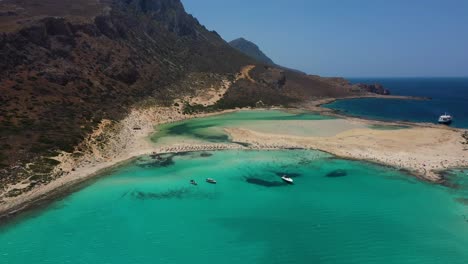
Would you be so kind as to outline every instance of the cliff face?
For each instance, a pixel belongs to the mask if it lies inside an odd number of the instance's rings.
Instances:
[[[232,48],[214,32],[210,32],[193,17],[186,13],[179,0],[2,0],[0,4],[0,119],[0,189],[6,183],[17,182],[25,178],[24,164],[31,163],[30,170],[36,173],[36,178],[46,177],[56,161],[48,159],[59,151],[71,152],[102,119],[120,120],[127,114],[131,106],[147,98],[159,105],[172,105],[175,99],[180,99],[223,79],[234,80],[242,67],[249,64],[255,66],[250,79],[242,79],[235,81],[224,97],[215,105],[217,109],[230,107],[254,105],[259,101],[269,104],[286,104],[318,96],[343,96],[349,94],[348,86],[339,82],[262,65]],[[194,81],[193,76],[203,76],[203,82]]]

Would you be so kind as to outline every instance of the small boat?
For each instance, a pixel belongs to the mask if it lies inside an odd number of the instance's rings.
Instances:
[[[289,184],[293,184],[293,182],[294,182],[292,178],[288,177],[287,175],[283,175],[281,178],[283,181]]]
[[[198,185],[198,183],[194,180],[190,180],[190,183],[193,185]]]
[[[446,113],[445,114],[440,116],[438,122],[438,123],[443,124],[444,124],[448,125],[452,123],[453,119],[454,118],[450,115]]]
[[[216,184],[217,183],[216,180],[215,180],[211,178],[207,178],[206,181],[207,183]]]

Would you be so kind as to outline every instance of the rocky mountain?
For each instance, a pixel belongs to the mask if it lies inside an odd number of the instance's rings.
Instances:
[[[34,172],[34,177],[42,181],[57,162],[48,158],[55,156],[59,151],[72,152],[103,119],[118,121],[125,117],[136,104],[149,99],[155,104],[165,106],[174,105],[174,101],[190,96],[228,79],[232,84],[224,96],[209,109],[197,106],[200,111],[246,106],[256,106],[259,101],[266,105],[287,105],[315,97],[338,97],[352,94],[349,84],[342,80],[310,76],[258,62],[233,48],[216,33],[208,30],[192,16],[186,13],[180,0],[2,0],[0,4],[0,101],[0,189],[7,183],[18,182],[25,177],[25,169]],[[246,65],[252,65],[249,78],[235,78]]]
[[[287,71],[291,71],[302,74],[306,74],[304,72],[279,65],[274,63],[267,55],[263,53],[259,47],[254,43],[243,38],[239,38],[230,42],[229,43],[232,47],[236,49],[242,53],[254,59],[259,62],[279,68]]]
[[[234,48],[250,57],[260,62],[270,65],[275,65],[275,63],[261,51],[259,47],[255,44],[254,43],[243,38],[239,38],[229,42],[229,46],[230,45]]]

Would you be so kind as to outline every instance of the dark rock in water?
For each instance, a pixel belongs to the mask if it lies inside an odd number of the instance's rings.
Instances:
[[[313,162],[314,161],[306,158],[301,158],[299,162],[298,163],[298,164],[303,166],[306,165],[307,165]]]
[[[250,177],[248,178],[246,178],[246,182],[257,185],[267,187],[276,187],[285,186],[286,184],[282,182],[273,181],[269,181],[258,178]]]
[[[305,148],[295,147],[291,147],[289,148],[285,148],[285,150],[302,150]]]
[[[456,200],[461,203],[465,205],[468,205],[468,198],[457,198]]]
[[[459,184],[446,179],[446,180],[441,183],[441,185],[447,187],[447,188],[456,189],[461,189],[461,185]]]
[[[213,155],[213,154],[205,152],[204,152],[200,154],[200,157],[209,157]]]
[[[210,193],[196,192],[191,188],[186,187],[178,189],[170,190],[162,192],[148,192],[134,191],[129,194],[131,198],[141,200],[151,200],[184,199],[188,198],[192,199],[194,198],[197,199],[216,199],[219,195],[216,193]],[[127,193],[121,196],[126,198]]]
[[[149,156],[153,159],[161,159],[160,155],[155,153],[154,153]]]
[[[173,199],[179,199],[183,198],[190,192],[190,188],[183,188],[175,190],[170,190],[166,192],[156,193],[145,192],[135,191],[131,193],[131,197],[141,200],[152,200]]]
[[[176,156],[188,156],[192,154],[189,152],[176,152],[178,153],[174,153],[173,156],[173,157]]]
[[[176,154],[170,154],[168,155],[159,155],[154,159],[150,161],[146,161],[139,163],[137,163],[137,166],[144,168],[149,168],[168,167],[174,165],[175,163],[173,160],[174,156],[176,156]]]
[[[337,177],[342,177],[347,176],[347,172],[344,170],[335,170],[331,172],[326,175],[326,177],[336,178]]]

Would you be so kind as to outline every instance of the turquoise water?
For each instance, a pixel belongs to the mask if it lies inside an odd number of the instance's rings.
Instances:
[[[380,83],[391,90],[392,94],[399,95],[431,97],[431,100],[420,101],[418,100],[395,100],[370,98],[360,99],[340,100],[325,106],[345,113],[351,115],[377,119],[436,123],[440,115],[446,112],[451,114],[455,117],[452,126],[462,128],[468,128],[468,107],[466,107],[468,99],[468,78],[375,78],[373,79],[350,79],[354,83]]]
[[[266,111],[260,110],[254,110],[250,111],[239,111],[225,114],[202,118],[192,119],[171,123],[165,124],[158,127],[158,132],[153,135],[151,139],[157,143],[161,138],[169,136],[174,137],[181,137],[194,139],[211,142],[229,142],[229,137],[222,129],[226,127],[240,127],[249,128],[259,123],[264,124],[264,129],[269,129],[276,132],[280,129],[281,125],[277,125],[283,121],[308,120],[329,120],[335,118],[312,113],[304,112],[292,113],[276,110],[270,110]]]
[[[274,263],[468,263],[468,207],[463,201],[467,196],[466,171],[457,171],[450,175],[454,184],[449,187],[425,183],[394,170],[365,163],[336,159],[324,153],[308,151],[224,151],[170,155],[165,155],[162,160],[143,158],[114,170],[86,187],[34,214],[0,228],[0,262],[9,264],[32,263]],[[284,185],[279,178],[283,173],[294,177],[295,185]],[[216,178],[218,185],[211,185],[203,182],[206,177]],[[189,185],[189,179],[195,179],[200,185]]]

